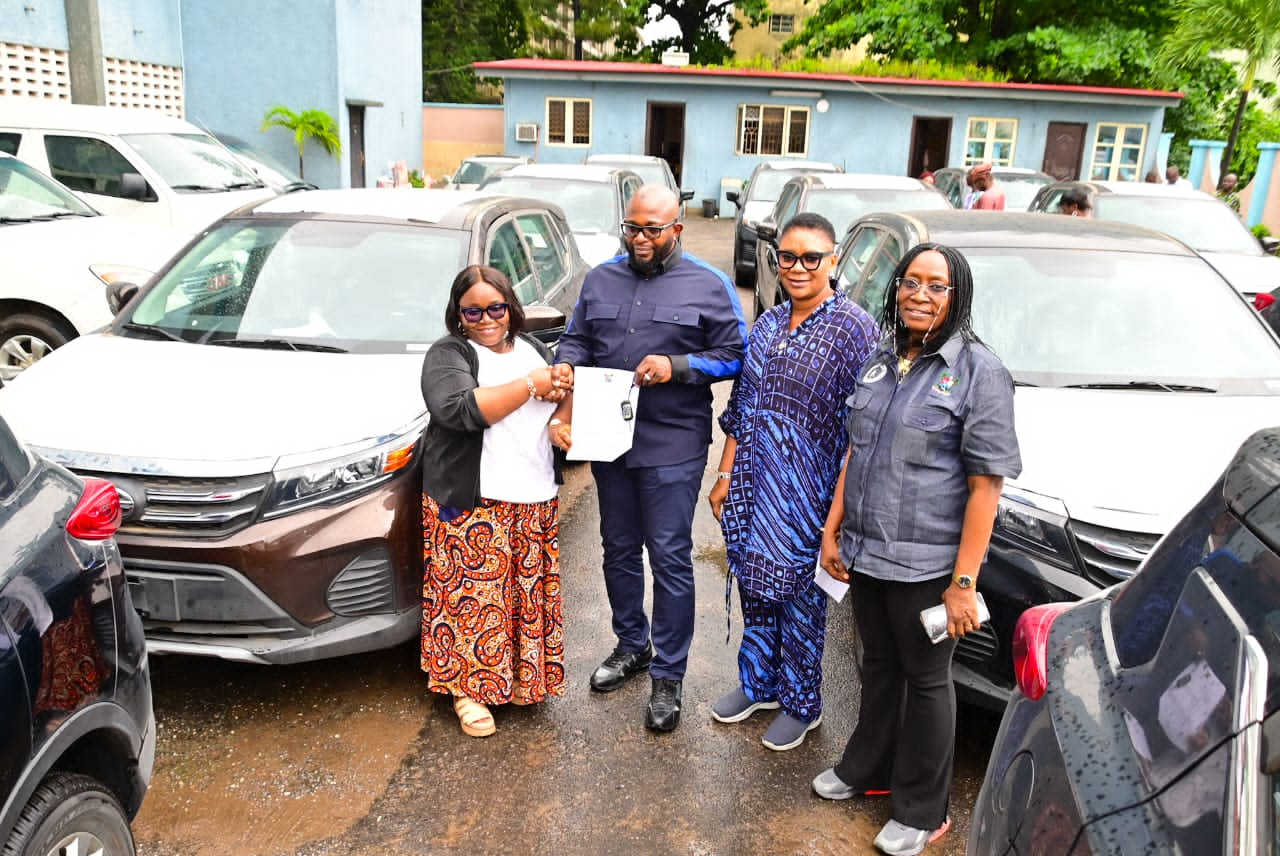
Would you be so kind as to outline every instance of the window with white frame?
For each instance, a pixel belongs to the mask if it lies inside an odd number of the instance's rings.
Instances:
[[[794,32],[795,15],[771,15],[769,19],[769,32],[772,34],[790,34]]]
[[[1097,180],[1139,181],[1145,146],[1147,129],[1145,124],[1099,123],[1091,160],[1090,178]]]
[[[738,111],[737,134],[737,153],[747,155],[762,155],[803,157],[808,154],[809,108],[796,106],[766,105],[740,105]]]
[[[1018,120],[1011,118],[971,117],[968,122],[964,166],[970,166],[982,163],[990,163],[995,166],[1011,166],[1013,162]]]
[[[591,118],[592,103],[590,99],[551,98],[547,100],[546,143],[553,145],[578,146],[590,146],[592,137]]]

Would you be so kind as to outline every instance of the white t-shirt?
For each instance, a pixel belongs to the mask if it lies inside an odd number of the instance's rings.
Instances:
[[[553,459],[547,424],[556,407],[554,403],[531,398],[519,408],[484,431],[480,471],[480,493],[483,498],[522,503],[542,502],[557,496]],[[517,337],[513,350],[500,354],[471,342],[479,357],[478,385],[484,387],[500,385],[526,376],[533,370],[548,365],[532,346]]]

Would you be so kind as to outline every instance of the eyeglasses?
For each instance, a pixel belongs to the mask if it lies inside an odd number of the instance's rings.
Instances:
[[[922,288],[926,289],[928,293],[934,296],[942,296],[953,290],[954,286],[938,283],[922,283],[914,279],[908,278],[897,278],[896,285],[899,290],[914,294]]]
[[[459,311],[465,320],[470,323],[475,323],[480,321],[483,315],[487,313],[491,320],[500,320],[507,315],[510,303],[504,302],[497,302],[484,307],[460,307]]]
[[[790,271],[798,261],[806,271],[815,272],[823,260],[834,255],[834,251],[822,252],[809,252],[798,254],[787,251],[777,251],[775,255],[779,267]]]
[[[647,238],[654,240],[660,237],[664,231],[678,224],[678,219],[662,225],[642,225],[633,223],[626,221],[621,221],[621,228],[624,235],[628,237],[635,237],[642,233]]]

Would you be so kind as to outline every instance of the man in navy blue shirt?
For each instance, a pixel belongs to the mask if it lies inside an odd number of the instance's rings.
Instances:
[[[679,723],[682,690],[695,614],[691,527],[712,433],[711,383],[736,378],[743,364],[746,326],[735,288],[724,273],[681,250],[678,196],[662,185],[644,185],[632,197],[622,227],[628,253],[605,262],[589,273],[556,356],[561,364],[630,370],[639,389],[632,449],[614,461],[592,463],[600,509],[604,575],[617,646],[590,678],[591,688],[609,693],[647,668],[654,686],[645,712],[648,729],[671,732]],[[552,441],[566,449],[571,442],[568,420],[573,405],[568,398],[550,422]],[[647,549],[654,585],[652,627],[644,611],[645,576],[642,551]]]

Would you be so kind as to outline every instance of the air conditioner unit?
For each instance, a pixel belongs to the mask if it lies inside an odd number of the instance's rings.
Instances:
[[[524,143],[536,143],[538,139],[538,125],[535,123],[517,123],[515,127],[515,137],[517,142]]]

